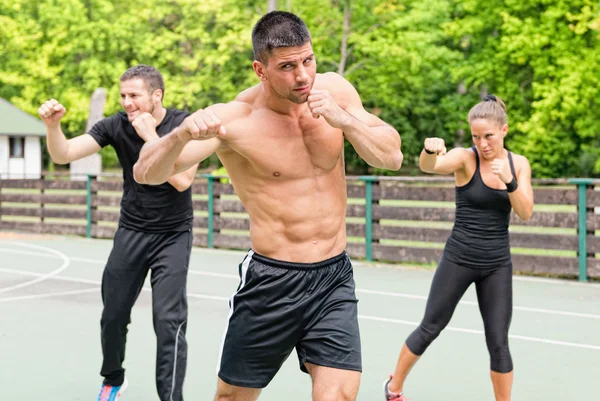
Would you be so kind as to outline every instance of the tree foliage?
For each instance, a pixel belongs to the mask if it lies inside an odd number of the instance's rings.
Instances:
[[[406,162],[415,162],[425,137],[441,136],[451,145],[468,146],[470,142],[466,113],[486,93],[495,93],[507,101],[510,127],[507,147],[530,158],[535,177],[600,175],[600,114],[595,111],[600,101],[599,3],[585,0],[280,0],[276,5],[302,16],[311,30],[319,72],[336,71],[344,75],[358,90],[366,108],[397,128],[401,134]],[[34,115],[40,103],[54,96],[69,109],[62,126],[69,137],[84,131],[91,93],[99,86],[108,89],[107,115],[119,110],[119,77],[128,67],[140,63],[155,65],[163,73],[166,82],[165,105],[190,110],[233,99],[239,91],[258,82],[251,68],[252,56],[250,36],[253,23],[275,2],[262,0],[139,0],[131,3],[111,0],[0,0],[0,96]],[[347,143],[346,160],[350,173],[385,172],[369,169]],[[105,166],[117,163],[113,153],[105,150]]]

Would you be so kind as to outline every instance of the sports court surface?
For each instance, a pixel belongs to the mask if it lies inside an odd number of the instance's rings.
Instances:
[[[37,237],[24,235],[13,239],[0,239],[0,379],[3,400],[44,401],[95,400],[101,383],[100,371],[101,355],[99,334],[101,309],[100,282],[104,263],[112,246],[112,241],[64,237]],[[600,285],[546,279],[514,277],[514,309],[510,342],[515,368],[514,401],[571,400],[600,400]],[[382,382],[393,370],[401,344],[422,318],[433,270],[354,262],[363,349],[363,372],[358,401],[383,401]],[[474,290],[472,286],[458,307],[448,327],[432,345],[413,371],[406,384],[405,392],[413,401],[472,401],[493,400],[488,358]],[[188,285],[189,303],[188,340],[189,352],[184,394],[187,401],[211,401],[216,387],[215,368],[228,313],[228,300],[238,285],[237,267],[245,252],[193,248]],[[130,386],[122,401],[157,401],[154,381],[155,340],[152,327],[151,294],[146,287],[134,308],[129,332],[125,366]],[[259,400],[310,401],[310,378],[299,371],[296,356],[293,352],[277,376],[263,392]]]

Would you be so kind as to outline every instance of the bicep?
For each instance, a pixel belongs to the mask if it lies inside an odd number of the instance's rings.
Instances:
[[[533,191],[531,183],[531,168],[529,163],[527,159],[523,156],[523,162],[521,168],[520,168],[516,178],[519,186],[523,187],[527,194],[533,198]]]
[[[370,127],[387,126],[389,125],[376,116],[370,113],[364,109],[362,103],[354,104],[350,104],[346,107],[346,111],[358,120],[364,123]]]
[[[70,161],[77,160],[81,158],[86,157],[93,154],[98,152],[101,148],[97,141],[89,134],[84,134],[68,140],[68,158]]]
[[[342,96],[345,104],[342,104],[342,108],[347,112],[360,121],[371,127],[388,126],[385,122],[365,109],[358,93],[354,87],[350,83],[346,81],[341,93],[337,94]]]

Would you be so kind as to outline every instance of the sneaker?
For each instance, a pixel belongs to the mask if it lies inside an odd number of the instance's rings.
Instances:
[[[123,384],[119,386],[103,385],[96,401],[115,401],[119,400],[128,387],[128,383],[127,378],[125,378]]]
[[[384,383],[385,400],[388,401],[388,400],[401,401],[408,401],[409,399],[404,396],[403,393],[393,393],[389,391],[389,384],[392,378],[392,376],[390,376]]]

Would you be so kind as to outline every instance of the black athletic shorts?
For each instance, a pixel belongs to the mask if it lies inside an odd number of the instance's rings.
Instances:
[[[361,351],[354,280],[351,261],[345,252],[337,256],[318,263],[290,263],[261,256],[250,250],[240,265],[240,284],[237,291],[230,300],[230,311],[228,325],[223,336],[218,375],[226,383],[240,387],[264,388],[272,379],[295,347],[298,355],[301,370],[306,372],[305,363],[347,370],[361,371]]]

